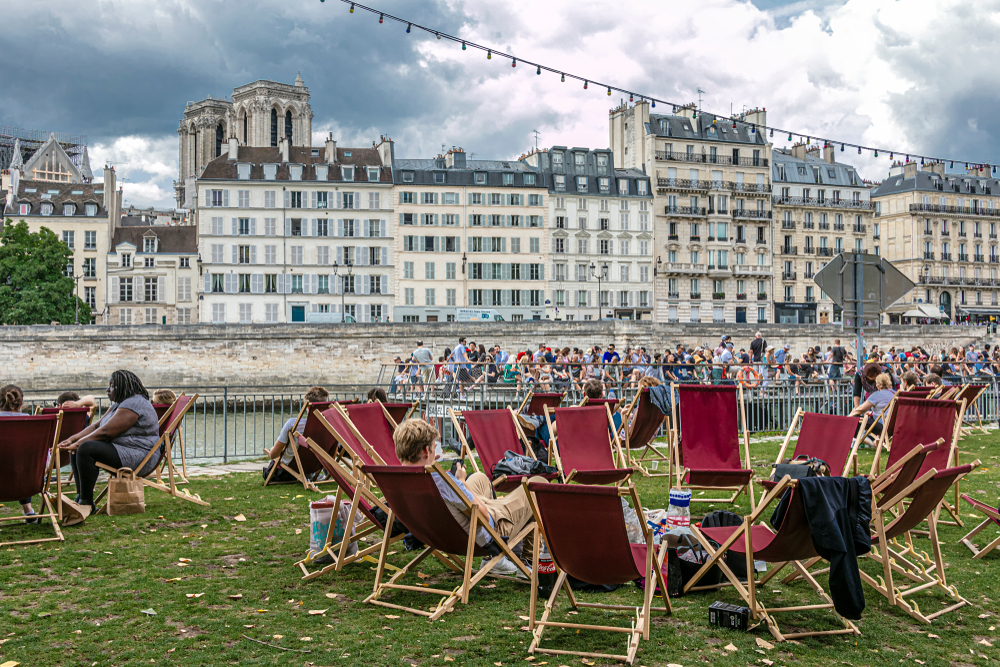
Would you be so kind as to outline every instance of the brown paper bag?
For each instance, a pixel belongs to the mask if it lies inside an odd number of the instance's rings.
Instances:
[[[145,512],[143,482],[136,478],[135,474],[130,468],[121,468],[109,481],[107,511],[107,515],[121,515]]]
[[[91,507],[78,504],[63,493],[61,497],[62,515],[61,526],[64,527],[76,525],[84,522],[89,516],[91,512]]]

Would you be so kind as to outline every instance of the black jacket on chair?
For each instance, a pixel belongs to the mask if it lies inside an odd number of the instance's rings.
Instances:
[[[871,521],[871,487],[867,478],[859,476],[854,478],[836,477],[810,477],[797,480],[798,490],[801,494],[815,549],[819,555],[830,562],[829,592],[836,611],[845,618],[857,621],[866,606],[858,566],[858,557],[871,551],[871,538],[869,525]],[[786,491],[771,518],[771,526],[779,527],[789,495]]]

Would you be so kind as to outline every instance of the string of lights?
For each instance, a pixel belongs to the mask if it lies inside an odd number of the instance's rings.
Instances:
[[[597,89],[605,89],[609,97],[615,92],[627,95],[630,103],[638,98],[640,102],[649,102],[653,109],[659,104],[670,108],[674,114],[680,108],[691,107],[690,103],[683,104],[665,100],[619,87],[613,84],[578,75],[539,63],[522,59],[490,46],[484,45],[444,32],[351,0],[338,0],[350,6],[349,13],[354,14],[356,10],[363,10],[379,17],[378,21],[381,25],[387,20],[406,26],[406,33],[410,34],[415,29],[434,35],[438,40],[447,40],[461,45],[463,51],[473,49],[486,53],[487,60],[492,60],[494,56],[507,59],[515,69],[520,64],[534,69],[539,76],[544,72],[558,75],[563,83],[570,79],[583,83],[583,89],[587,90],[592,85]],[[787,141],[792,143],[794,136],[808,144],[814,140],[828,146],[840,145],[840,151],[845,153],[847,148],[856,149],[859,156],[866,150],[876,158],[881,154],[888,154],[890,160],[895,161],[897,155],[903,156],[906,163],[919,161],[920,165],[931,163],[947,163],[954,169],[955,163],[964,164],[966,171],[971,166],[980,171],[987,170],[996,176],[997,166],[986,163],[922,155],[910,152],[863,145],[806,134],[798,131],[769,126],[766,128],[770,138],[787,135]],[[719,118],[731,123],[734,130],[740,125],[749,128],[749,134],[756,134],[757,125],[739,117],[707,112],[717,122]],[[694,107],[694,119],[704,111]]]

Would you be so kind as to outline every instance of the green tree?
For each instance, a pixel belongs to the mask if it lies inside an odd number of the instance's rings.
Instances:
[[[79,303],[79,322],[89,323],[92,314],[89,306],[74,294],[74,280],[63,273],[73,253],[48,227],[36,233],[31,233],[23,220],[15,225],[8,217],[0,235],[0,323],[11,325],[47,324],[57,321],[63,324],[74,324],[76,303]]]

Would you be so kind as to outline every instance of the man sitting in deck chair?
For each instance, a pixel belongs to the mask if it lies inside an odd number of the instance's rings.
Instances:
[[[279,469],[270,478],[269,483],[294,482],[299,481],[283,466],[291,466],[294,462],[294,453],[288,445],[293,431],[300,432],[306,427],[307,415],[301,410],[298,416],[289,418],[283,426],[274,445],[268,452],[271,461],[262,469],[263,476],[266,481],[273,465],[279,465]],[[324,387],[312,386],[303,397],[306,404],[324,402],[328,401],[328,392]]]
[[[454,466],[449,473],[469,501],[485,509],[489,525],[504,537],[516,535],[535,520],[524,487],[519,487],[503,498],[493,498],[492,485],[488,476],[479,472],[466,476],[466,469],[459,464]],[[435,463],[435,442],[439,436],[437,430],[421,419],[409,419],[398,427],[394,435],[397,456],[403,466],[427,466]],[[467,530],[471,523],[466,506],[446,482],[435,472],[433,476],[437,487],[454,518]],[[502,553],[484,528],[480,527],[475,538],[478,545],[496,556]],[[505,555],[489,572],[496,575],[523,574]],[[531,553],[533,533],[525,537],[522,552],[525,556]],[[537,476],[529,478],[529,482],[548,483],[545,478]],[[517,545],[508,545],[514,550]]]

